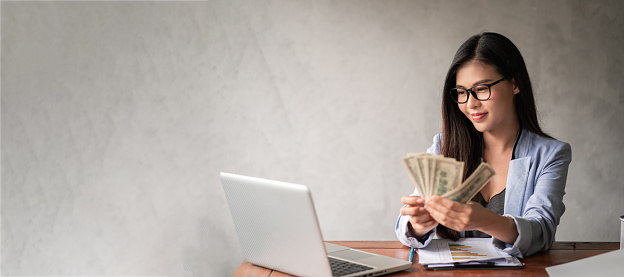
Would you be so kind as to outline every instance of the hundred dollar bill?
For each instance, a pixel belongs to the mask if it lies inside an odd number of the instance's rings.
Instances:
[[[458,162],[454,159],[450,158],[443,158],[441,159],[435,159],[435,166],[433,180],[433,195],[442,195],[448,192],[453,190],[459,186],[462,177],[464,164],[463,162]]]
[[[423,181],[425,192],[425,199],[428,199],[431,195],[428,188],[429,186],[429,169],[428,158],[427,160],[428,155],[424,154],[416,157],[417,164],[421,173],[422,173]]]
[[[481,163],[477,169],[457,188],[442,195],[441,196],[451,200],[456,201],[462,203],[466,203],[476,195],[487,183],[495,174],[492,168],[486,163]]]
[[[422,153],[416,156],[418,166],[420,170],[423,181],[424,187],[424,199],[429,199],[435,193],[433,186],[434,182],[433,178],[434,174],[433,172],[435,164],[435,160],[444,157],[441,155],[436,155],[429,153]]]
[[[455,163],[457,172],[456,177],[456,178],[452,184],[451,182],[452,187],[448,187],[450,188],[446,192],[451,191],[457,188],[461,185],[463,177],[465,163],[464,162],[460,162],[453,159]]]
[[[420,195],[424,198],[424,183],[423,183],[421,175],[416,164],[416,161],[414,156],[409,156],[407,157],[402,159],[403,162],[411,178],[414,185],[418,191]]]
[[[437,160],[444,157],[439,156],[429,155],[427,156],[428,174],[428,183],[426,188],[428,193],[429,198],[430,197],[434,195],[434,189],[435,191],[434,183],[435,171]]]
[[[429,197],[434,196],[432,195],[437,195],[438,183],[437,177],[439,167],[442,166],[441,163],[447,164],[449,160],[455,160],[450,158],[446,158],[442,156],[429,155],[427,158],[429,167],[429,180],[427,189],[429,193]]]

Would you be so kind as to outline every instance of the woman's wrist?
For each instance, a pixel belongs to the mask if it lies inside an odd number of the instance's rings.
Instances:
[[[414,229],[411,223],[411,222],[408,221],[407,228],[407,232],[409,237],[413,237],[417,239],[420,239],[421,235],[420,237],[417,231]]]
[[[493,215],[491,219],[487,221],[489,223],[481,228],[480,227],[480,231],[488,234],[497,239],[509,244],[514,244],[514,243],[519,235],[518,233],[516,224],[513,218],[505,216],[492,213]]]
[[[407,231],[409,237],[413,237],[420,241],[421,240],[428,234],[432,231],[431,230],[417,231],[414,229],[411,223],[412,222],[408,222]]]

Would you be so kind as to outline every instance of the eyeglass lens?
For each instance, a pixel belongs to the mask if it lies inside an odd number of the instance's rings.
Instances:
[[[472,88],[473,94],[473,96],[476,96],[477,100],[484,101],[482,100],[487,100],[490,96],[490,90],[488,86],[484,85],[480,85]],[[454,89],[452,93],[453,96],[457,102],[462,103],[467,101],[469,96],[469,91],[465,89]]]

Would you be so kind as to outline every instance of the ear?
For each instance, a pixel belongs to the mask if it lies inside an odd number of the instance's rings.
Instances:
[[[512,84],[513,92],[514,94],[518,94],[520,91],[516,81],[516,78],[513,78],[512,80]]]

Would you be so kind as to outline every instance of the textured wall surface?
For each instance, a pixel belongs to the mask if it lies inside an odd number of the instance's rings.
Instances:
[[[619,215],[624,214],[624,178],[622,167],[624,128],[621,122],[624,97],[624,1],[254,1],[172,2],[1,2],[1,148],[2,152],[1,225],[1,275],[130,275],[229,276],[243,259],[217,174],[222,171],[306,184],[312,191],[323,233],[326,240],[392,240],[401,197],[414,189],[399,159],[407,152],[423,152],[441,127],[440,109],[442,81],[456,48],[469,36],[484,30],[506,34],[522,51],[534,83],[541,122],[548,133],[572,145],[573,155],[565,201],[568,208],[557,232],[557,240],[618,241]]]

